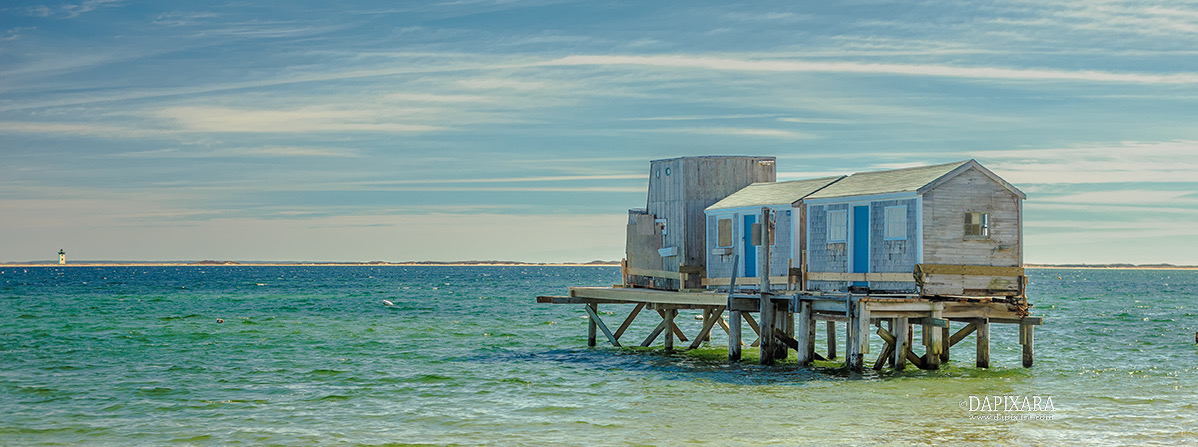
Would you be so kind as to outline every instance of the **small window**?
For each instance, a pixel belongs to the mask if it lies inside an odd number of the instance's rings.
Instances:
[[[988,213],[980,212],[966,212],[964,215],[964,235],[968,238],[989,238],[989,230]]]
[[[885,227],[884,240],[905,240],[907,232],[907,207],[905,206],[893,206],[885,207],[884,211]]]
[[[847,238],[847,211],[843,210],[835,210],[827,212],[827,238],[829,243],[846,242]]]
[[[732,219],[719,219],[717,227],[718,241],[718,247],[731,247],[733,244],[733,229],[732,227],[733,223]]]

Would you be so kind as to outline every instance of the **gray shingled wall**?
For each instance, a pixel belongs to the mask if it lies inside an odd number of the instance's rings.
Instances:
[[[917,202],[914,198],[903,200],[871,201],[871,214],[870,235],[872,243],[870,249],[870,271],[882,273],[911,273],[917,261],[917,232],[921,229],[917,217]],[[905,205],[907,221],[906,232],[906,240],[885,241],[885,207]],[[876,290],[915,291],[914,282],[883,282],[875,281],[870,283],[870,288]]]
[[[833,204],[831,205],[810,206],[807,208],[810,239],[808,241],[808,261],[809,271],[816,272],[847,272],[847,249],[844,243],[828,244],[827,239],[827,210],[847,210],[848,206],[844,204]],[[843,290],[847,287],[847,283],[842,281],[810,281],[807,288],[813,290],[830,291]]]

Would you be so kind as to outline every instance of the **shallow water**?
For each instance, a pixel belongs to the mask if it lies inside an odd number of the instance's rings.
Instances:
[[[773,367],[725,362],[725,336],[716,332],[710,348],[668,354],[659,349],[585,348],[586,320],[581,306],[535,304],[535,295],[562,294],[570,285],[606,285],[619,281],[619,269],[607,267],[198,266],[194,267],[110,267],[0,268],[0,445],[584,445],[1007,444],[1062,445],[1198,445],[1198,271],[1030,270],[1033,313],[1046,319],[1036,333],[1036,366],[1022,369],[1015,325],[996,325],[992,331],[992,369],[974,369],[972,336],[953,348],[954,359],[941,370],[850,374],[831,361],[806,370],[788,362]],[[970,397],[996,396],[1052,397],[1052,411],[970,412]],[[657,322],[644,312],[625,337],[643,338]],[[616,326],[632,306],[600,306],[609,325]],[[697,332],[701,323],[684,313],[679,320],[689,335]],[[870,361],[882,347],[875,337]]]

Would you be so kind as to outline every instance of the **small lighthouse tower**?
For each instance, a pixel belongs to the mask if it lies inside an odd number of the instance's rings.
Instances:
[[[65,265],[66,263],[66,254],[64,250],[60,249],[59,253],[58,251],[59,257],[59,264],[61,265]]]

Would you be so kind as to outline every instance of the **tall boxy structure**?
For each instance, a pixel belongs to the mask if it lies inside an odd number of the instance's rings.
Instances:
[[[628,281],[633,284],[668,289],[701,287],[699,272],[705,272],[706,257],[706,225],[705,208],[751,184],[776,181],[775,157],[759,156],[701,156],[655,160],[650,163],[648,197],[646,209],[630,209],[626,253],[629,268],[670,272],[692,273],[683,285],[678,280],[632,275]]]

